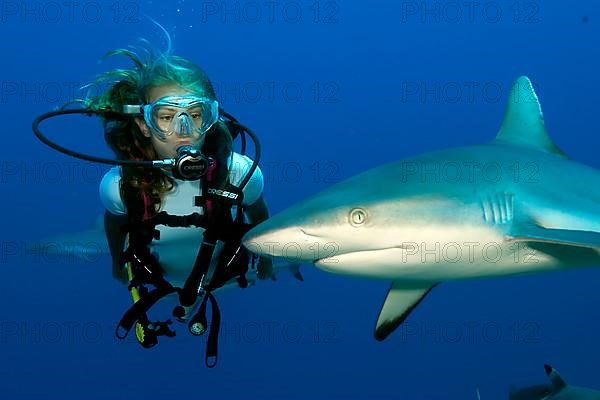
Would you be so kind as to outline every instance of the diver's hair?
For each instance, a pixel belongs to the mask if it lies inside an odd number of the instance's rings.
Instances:
[[[89,95],[83,101],[88,109],[122,112],[124,104],[147,104],[149,91],[158,86],[169,84],[174,84],[201,96],[216,100],[214,88],[205,72],[189,60],[172,54],[172,47],[169,34],[159,25],[167,37],[167,49],[163,53],[157,50],[146,40],[140,38],[140,45],[131,49],[120,49],[109,52],[102,59],[118,55],[128,57],[134,65],[128,69],[117,69],[100,74],[91,84],[85,86],[90,90],[102,87],[109,87],[104,92],[94,96]],[[133,201],[131,193],[136,193],[137,204],[133,208],[142,216],[145,210],[153,214],[158,212],[164,194],[174,188],[176,181],[158,169],[123,166],[120,191],[125,202]],[[153,160],[159,158],[149,138],[143,135],[133,116],[124,116],[120,119],[103,119],[105,140],[118,159],[139,160]],[[227,163],[232,151],[232,139],[226,125],[219,120],[207,133],[202,152],[216,160],[218,169],[213,173],[214,185],[223,186],[227,183],[228,173]],[[151,206],[148,211],[139,206],[144,204],[144,194],[150,197]]]

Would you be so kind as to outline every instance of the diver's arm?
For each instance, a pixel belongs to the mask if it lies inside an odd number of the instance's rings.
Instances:
[[[246,207],[246,216],[250,224],[257,224],[268,219],[269,215],[268,208],[261,193],[259,198],[252,204]],[[259,279],[274,279],[272,261],[270,258],[260,257],[258,264],[258,275]]]
[[[268,219],[269,215],[268,209],[265,201],[262,194],[261,194],[259,198],[253,203],[245,208],[245,212],[247,217],[250,224],[257,224]]]
[[[108,244],[112,259],[112,274],[114,278],[124,283],[128,282],[127,270],[121,265],[121,260],[127,234],[122,228],[128,223],[128,215],[115,215],[108,211],[105,211],[104,222],[105,231]]]

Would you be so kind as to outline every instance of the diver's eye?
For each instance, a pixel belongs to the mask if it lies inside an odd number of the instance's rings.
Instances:
[[[350,211],[349,216],[349,220],[352,226],[359,226],[363,225],[366,221],[368,216],[366,210],[365,210],[361,208],[355,208]]]
[[[158,120],[162,122],[169,122],[173,119],[174,115],[175,114],[171,114],[164,113],[158,115]]]
[[[189,111],[189,115],[195,120],[200,120],[202,117],[202,110],[199,108],[194,108]]]

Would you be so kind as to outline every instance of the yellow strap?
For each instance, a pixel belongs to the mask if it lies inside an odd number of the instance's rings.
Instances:
[[[139,292],[138,292],[137,288],[131,286],[130,291],[134,303],[136,303],[140,298]],[[128,278],[130,282],[133,278],[133,274],[131,264],[129,261],[127,264],[127,268]]]
[[[131,287],[130,290],[131,296],[132,294],[133,302],[135,303],[140,300],[140,296],[138,291],[136,287]],[[131,262],[127,262],[126,267],[129,281],[131,282],[133,278],[133,273],[132,269]],[[127,239],[127,249],[129,246],[129,236]]]
[[[145,338],[144,327],[138,322],[136,322],[135,327],[135,332],[137,340],[141,343],[143,343]],[[140,299],[139,291],[134,287],[129,288],[134,303],[138,302]],[[128,278],[131,283],[133,278],[133,274],[131,262],[127,262],[126,266]],[[129,246],[129,243],[127,239],[127,246]]]

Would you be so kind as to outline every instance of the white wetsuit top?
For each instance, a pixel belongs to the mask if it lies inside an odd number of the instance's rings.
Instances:
[[[192,269],[202,240],[204,229],[195,227],[170,227],[157,224],[156,229],[160,231],[160,239],[152,241],[150,245],[151,252],[157,257],[166,274],[166,278],[175,286],[182,286]],[[203,209],[194,205],[194,197],[201,194],[201,181],[186,181],[175,179],[176,184],[173,189],[165,194],[159,211],[164,211],[171,215],[183,216],[196,212],[202,215]],[[100,184],[100,198],[105,208],[114,215],[126,215],[127,211],[120,194],[121,167],[117,166],[107,171]],[[233,152],[229,162],[229,182],[237,187],[252,165],[252,159]],[[262,172],[257,168],[243,190],[243,206],[251,205],[261,196],[264,184]],[[233,216],[236,212],[235,205],[232,209]]]

